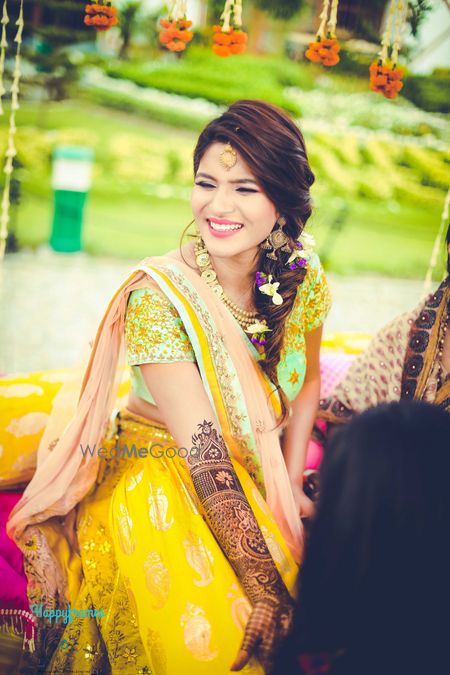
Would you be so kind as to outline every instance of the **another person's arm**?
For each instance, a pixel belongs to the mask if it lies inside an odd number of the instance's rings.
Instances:
[[[232,566],[253,606],[253,610],[246,628],[243,644],[232,668],[237,671],[245,665],[256,648],[263,664],[268,663],[278,640],[286,631],[292,620],[292,603],[291,598],[273,561],[255,517],[245,495],[232,464],[214,412],[203,385],[198,369],[194,363],[148,363],[140,366],[145,381],[169,430],[180,447],[192,448],[186,461],[198,496],[205,510],[208,523],[218,542]]]

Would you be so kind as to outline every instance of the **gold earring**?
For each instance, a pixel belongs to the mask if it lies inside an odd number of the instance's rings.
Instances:
[[[198,241],[198,243],[202,240],[201,235],[197,222],[194,219],[194,231],[193,235],[197,244]]]
[[[277,260],[276,250],[280,249],[285,252],[291,252],[291,247],[288,242],[290,241],[282,228],[286,223],[286,219],[282,216],[280,216],[277,221],[278,227],[271,232],[261,245],[261,248],[267,251],[266,256],[273,260]]]

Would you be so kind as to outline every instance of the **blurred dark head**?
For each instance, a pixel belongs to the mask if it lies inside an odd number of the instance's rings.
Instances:
[[[447,270],[449,276],[450,274],[450,224],[449,224],[446,237],[447,251]]]
[[[450,529],[450,415],[437,407],[422,402],[387,404],[361,414],[334,436],[326,452],[321,472],[321,495],[306,551],[304,566],[300,573],[300,601],[295,634],[303,652],[334,652],[341,649],[346,650],[343,669],[332,670],[347,675],[435,672],[423,663],[429,649],[435,650],[428,658],[433,659],[446,642],[442,618],[448,614],[450,564],[448,540]]]

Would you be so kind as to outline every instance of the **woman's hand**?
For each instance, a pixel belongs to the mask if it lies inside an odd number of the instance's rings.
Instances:
[[[310,498],[306,495],[303,489],[303,485],[296,481],[291,481],[291,485],[293,493],[296,506],[300,517],[305,519],[313,517],[315,510],[314,504]]]
[[[242,644],[235,660],[231,667],[231,671],[239,671],[246,665],[254,653],[259,659],[265,670],[268,671],[272,665],[272,659],[276,652],[282,639],[286,636],[292,626],[294,603],[287,590],[282,598],[268,597],[257,602],[254,607],[247,623]]]

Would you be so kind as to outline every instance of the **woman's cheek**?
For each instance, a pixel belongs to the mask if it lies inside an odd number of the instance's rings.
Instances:
[[[200,214],[203,208],[207,203],[207,194],[201,193],[197,190],[193,190],[191,198],[191,207],[194,215]]]

